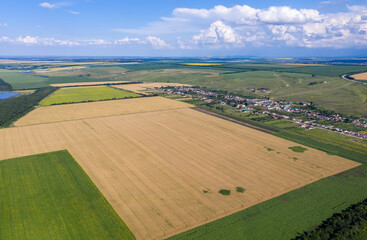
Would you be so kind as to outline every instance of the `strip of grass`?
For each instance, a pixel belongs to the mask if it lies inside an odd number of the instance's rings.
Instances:
[[[309,230],[337,212],[341,211],[350,205],[361,201],[367,197],[367,166],[363,165],[340,174],[323,179],[299,189],[292,191],[281,196],[267,201],[231,215],[212,222],[170,238],[171,240],[202,239],[229,239],[233,240],[240,239],[265,239],[280,240],[289,239],[296,236],[298,232]]]
[[[318,142],[322,142],[333,145],[342,147],[343,149],[347,149],[367,155],[367,140],[364,140],[335,132],[329,130],[323,129],[313,129],[307,130],[300,128],[295,128],[291,129],[287,129],[286,132],[287,132],[309,138],[310,140],[314,140]]]
[[[141,95],[134,93],[126,91],[105,86],[98,87],[88,87],[66,88],[60,89],[53,94],[39,103],[44,106],[55,105],[59,104],[74,103],[87,102],[96,101],[118,99],[140,97]]]
[[[29,239],[46,239],[50,240],[59,239],[136,239],[87,175],[67,151],[55,152],[0,161],[0,220],[1,226],[0,239],[24,240]]]
[[[306,151],[307,149],[300,146],[293,146],[295,147],[290,147],[288,148],[295,152],[302,153]]]
[[[353,149],[352,151],[350,148],[343,147],[343,145],[330,144],[325,140],[319,139],[317,140],[308,136],[306,136],[292,132],[287,131],[284,131],[280,132],[274,133],[274,135],[290,140],[294,142],[302,144],[328,153],[329,154],[336,155],[367,165],[367,155],[363,152],[357,152]]]

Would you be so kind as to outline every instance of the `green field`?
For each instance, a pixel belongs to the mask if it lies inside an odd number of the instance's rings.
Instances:
[[[107,78],[101,79],[94,78],[82,76],[53,76],[46,78],[45,84],[54,84],[71,83],[75,83],[94,82],[114,81],[116,80],[114,79]]]
[[[321,142],[327,144],[331,144],[338,147],[348,149],[354,152],[358,153],[363,154],[367,157],[367,141],[353,137],[348,136],[338,133],[323,129],[317,129],[305,130],[300,128],[297,128],[282,132],[285,134],[287,133],[293,135],[302,136],[308,138],[310,142],[313,141],[318,141],[317,146]]]
[[[284,99],[292,101],[312,101],[325,109],[347,114],[364,115],[367,111],[367,85],[353,82],[339,78],[343,74],[367,71],[367,66],[343,65],[302,65],[235,63],[222,62],[221,65],[205,66],[194,66],[184,65],[180,61],[162,62],[153,62],[145,61],[140,64],[107,66],[90,65],[86,68],[43,73],[47,78],[32,76],[36,73],[0,72],[0,77],[17,89],[23,89],[40,87],[55,83],[93,82],[100,81],[119,81],[117,80],[156,82],[176,82],[190,84],[213,89],[227,90],[244,94],[251,94],[246,88],[267,88],[270,92],[265,93],[256,92],[257,94],[269,96],[278,99]],[[318,82],[318,84],[309,85],[313,82]]]
[[[87,175],[67,151],[55,152],[18,158],[0,161],[0,220],[1,226],[0,239],[24,240],[31,239],[44,239],[51,240],[56,239],[60,240],[65,239],[136,239]]]
[[[224,239],[239,240],[253,239],[260,240],[281,240],[293,238],[300,232],[311,229],[325,219],[332,216],[333,213],[338,212],[346,208],[350,205],[364,200],[367,196],[367,166],[362,165],[351,170],[323,179],[299,189],[290,192],[231,215],[212,222],[170,238],[170,240],[196,240],[203,239],[220,240]]]
[[[312,101],[328,110],[349,114],[362,115],[367,112],[367,85],[353,82],[338,77],[345,73],[362,71],[367,70],[367,66],[310,66],[267,64],[247,65],[231,64],[227,63],[222,66],[198,67],[200,66],[187,66],[176,64],[148,64],[144,70],[145,63],[138,66],[125,66],[130,69],[126,73],[126,80],[137,80],[149,82],[177,82],[215,89],[222,90],[226,90],[243,94],[249,94],[248,88],[265,88],[270,90],[270,93],[257,93],[257,94],[269,96],[277,99],[284,99],[292,101]],[[313,85],[309,85],[313,82],[318,82],[319,84]]]
[[[14,90],[25,89],[32,89],[50,86],[44,81],[48,80],[46,78],[38,77],[32,75],[28,73],[16,71],[2,70],[0,70],[0,79],[2,79],[13,87]]]
[[[0,70],[0,79],[2,79],[7,83],[11,84],[14,90],[27,89],[32,89],[49,86],[49,84],[71,83],[86,82],[92,82],[115,81],[119,81],[124,80],[124,76],[121,74],[112,74],[105,70],[97,70],[100,68],[90,68],[89,72],[84,73],[76,75],[68,74],[63,75],[57,72],[55,73],[40,74],[44,77],[39,76],[35,73],[22,72],[14,70]],[[112,68],[104,67],[110,71],[117,71],[116,68],[110,67]]]
[[[119,99],[127,98],[140,97],[141,95],[134,93],[126,91],[105,86],[100,86],[96,87],[87,87],[67,88],[63,88],[56,91],[55,93],[41,101],[41,105],[45,106],[61,104],[72,103],[86,102],[106,100]]]

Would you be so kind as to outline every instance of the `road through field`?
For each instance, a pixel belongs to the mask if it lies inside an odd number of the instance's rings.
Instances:
[[[304,153],[296,153],[288,148],[298,144],[231,122],[187,108],[177,109],[52,123],[3,129],[0,130],[0,159],[4,159],[63,149],[67,149],[86,172],[134,234],[137,239],[162,239],[225,216],[318,180],[359,165],[360,164],[316,150],[308,148]],[[225,196],[217,193],[223,189],[231,190],[231,195]],[[244,193],[235,192],[237,186],[245,189]]]

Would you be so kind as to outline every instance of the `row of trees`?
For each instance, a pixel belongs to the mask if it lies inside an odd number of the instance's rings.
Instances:
[[[0,91],[11,91],[13,90],[12,86],[8,83],[1,79],[0,80]]]
[[[0,100],[0,127],[6,127],[10,126],[13,122],[26,114],[30,111],[34,109],[34,107],[38,105],[41,100],[56,90],[58,88],[49,87],[45,87],[47,88],[42,88],[38,89],[33,93],[28,95],[24,95],[17,97],[8,99]]]
[[[338,239],[342,240],[351,239],[362,239],[360,234],[365,234],[367,237],[367,198],[365,200],[359,203],[353,205],[342,211],[342,213],[337,213],[325,221],[315,229],[311,231],[302,233],[293,240],[315,240]]]

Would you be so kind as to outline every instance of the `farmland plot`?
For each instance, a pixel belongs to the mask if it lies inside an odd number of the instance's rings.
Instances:
[[[127,114],[156,111],[192,107],[193,105],[160,97],[149,97],[145,98],[141,98],[98,102],[83,103],[40,107],[31,112],[13,124],[16,126],[32,125],[34,124],[54,122],[82,119]]]
[[[101,82],[82,82],[68,83],[50,84],[50,86],[57,87],[65,87],[82,86],[96,86],[101,85],[118,84],[129,83],[129,81],[103,81]]]
[[[62,88],[58,90],[53,94],[41,101],[40,104],[44,106],[63,104],[70,103],[75,103],[97,101],[128,98],[138,97],[142,96],[141,95],[134,93],[105,86],[93,86],[91,87],[82,87]]]
[[[132,84],[128,84],[115,86],[113,87],[123,89],[134,92],[139,93],[145,94],[144,91],[146,91],[148,89],[152,89],[156,87],[160,87],[175,86],[191,86],[191,85],[179,83],[169,83],[151,82],[153,83],[148,83]]]
[[[63,149],[68,149],[138,239],[162,239],[244,209],[331,175],[357,166],[360,164],[307,147],[307,152],[295,152],[288,148],[298,146],[292,142],[187,108],[179,109],[54,123],[4,129],[0,130],[0,159],[8,158]]]
[[[50,153],[35,155],[0,161],[0,220],[1,224],[0,239],[22,240],[41,239],[54,240],[72,239],[109,240],[120,239],[131,240],[135,238],[110,205],[67,151],[59,151]]]

